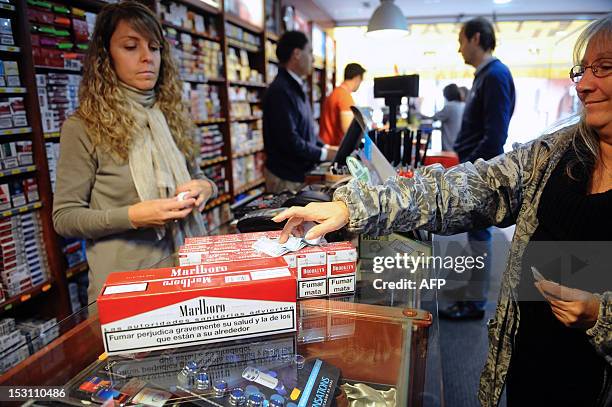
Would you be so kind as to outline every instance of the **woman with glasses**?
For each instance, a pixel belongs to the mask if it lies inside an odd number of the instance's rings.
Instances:
[[[507,392],[508,406],[610,406],[612,375],[612,261],[581,265],[586,271],[563,274],[560,265],[543,255],[545,244],[552,243],[553,253],[568,242],[591,241],[604,245],[612,239],[612,85],[612,13],[590,25],[580,36],[574,50],[576,65],[569,72],[583,106],[577,125],[570,125],[490,160],[463,164],[447,170],[437,165],[418,169],[412,179],[396,178],[389,180],[382,186],[370,186],[354,181],[336,191],[332,203],[314,203],[302,208],[290,208],[276,217],[276,221],[288,220],[281,241],[303,222],[312,221],[319,223],[305,237],[311,239],[347,225],[351,231],[373,235],[421,229],[441,234],[452,234],[493,226],[516,226],[495,316],[489,323],[489,352],[480,383],[479,400],[486,407],[498,406],[505,385]],[[573,282],[566,287],[559,280]]]

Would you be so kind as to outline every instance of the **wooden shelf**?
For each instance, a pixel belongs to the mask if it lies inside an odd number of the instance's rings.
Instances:
[[[222,84],[226,82],[225,79],[221,78],[208,78],[203,75],[202,76],[192,77],[183,77],[179,78],[184,82],[187,82],[199,84],[203,84],[216,83]]]
[[[230,86],[239,86],[252,87],[263,88],[267,88],[267,85],[264,83],[251,82],[245,81],[232,80],[230,81],[229,82]]]
[[[200,165],[201,168],[209,167],[209,166],[224,162],[228,160],[229,159],[225,156],[221,156],[216,158],[202,161]]]
[[[228,194],[224,194],[210,202],[205,206],[204,211],[208,211],[224,203],[229,201],[232,197]]]
[[[204,39],[211,41],[218,42],[220,41],[220,38],[212,36],[206,33],[200,32],[179,26],[175,25],[168,21],[162,20],[162,25],[180,32],[185,33]]]
[[[33,132],[31,127],[19,127],[17,128],[4,129],[0,130],[0,135],[8,135],[25,134]]]
[[[28,165],[30,166],[26,166],[10,169],[0,170],[0,178],[10,176],[28,173],[36,171],[36,166],[34,165]]]
[[[28,212],[42,207],[42,203],[40,202],[35,202],[20,207],[14,208],[0,212],[0,218],[10,217],[19,214]]]
[[[243,49],[249,52],[251,52],[256,53],[261,51],[262,49],[254,44],[250,44],[234,38],[229,37],[228,36],[227,41],[228,46],[230,46]]]
[[[236,16],[232,14],[226,13],[224,13],[225,19],[229,22],[242,28],[248,31],[252,31],[253,33],[260,34],[263,32],[263,29],[243,20]]]
[[[238,188],[234,191],[234,197],[237,196],[254,188],[265,183],[265,178],[261,177],[263,178],[261,178],[257,180],[246,184]]]
[[[205,12],[210,14],[217,15],[221,13],[221,10],[210,5],[201,0],[182,0],[182,4],[183,3],[196,9],[201,12]],[[220,3],[222,3],[222,0],[219,0]]]
[[[53,70],[63,72],[70,72],[72,73],[77,72],[81,72],[81,69],[74,68],[56,67],[40,65],[35,65],[35,68],[41,70]]]
[[[232,154],[232,158],[238,158],[243,157],[254,154],[260,152],[264,151],[264,148],[262,147],[256,147],[258,148],[253,148],[245,151]]]
[[[17,46],[14,46],[0,45],[0,52],[6,52],[17,53],[21,52],[21,48]]]
[[[85,261],[67,269],[66,272],[66,278],[70,278],[77,275],[81,273],[89,270],[89,267],[87,262]]]
[[[201,126],[215,124],[227,122],[225,118],[212,118],[210,119],[198,121],[194,121],[194,124],[197,126]]]
[[[254,116],[248,116],[246,117],[237,118],[233,118],[232,117],[231,122],[239,122],[250,121],[254,121],[262,119],[262,117]]]
[[[8,298],[5,302],[0,303],[1,311],[7,311],[13,308],[13,306],[20,304],[27,301],[41,293],[48,291],[52,285],[52,281],[47,281],[23,292],[17,296]]]

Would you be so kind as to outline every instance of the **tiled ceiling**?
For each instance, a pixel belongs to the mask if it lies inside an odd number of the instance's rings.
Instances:
[[[429,19],[433,21],[440,20],[455,20],[476,15],[492,16],[494,13],[500,20],[509,19],[516,20],[518,16],[567,15],[573,19],[582,18],[612,11],[612,0],[513,0],[506,4],[497,4],[492,0],[395,0],[395,4],[399,6],[408,20],[418,20],[425,21]],[[314,0],[318,6],[330,16],[339,25],[358,25],[366,23],[380,2],[379,0]]]

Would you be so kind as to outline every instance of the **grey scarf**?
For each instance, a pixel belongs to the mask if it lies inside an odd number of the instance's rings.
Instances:
[[[129,154],[129,165],[132,177],[139,197],[142,201],[175,197],[176,187],[191,180],[191,176],[188,171],[185,157],[177,147],[164,115],[155,102],[156,96],[154,90],[142,91],[122,83],[120,87],[129,103],[136,125],[133,131],[133,138]],[[170,232],[176,249],[184,243],[184,237],[201,236],[205,234],[205,228],[201,214],[195,208],[190,215],[177,222],[171,222],[164,228],[156,228],[158,239],[163,239],[166,233]]]

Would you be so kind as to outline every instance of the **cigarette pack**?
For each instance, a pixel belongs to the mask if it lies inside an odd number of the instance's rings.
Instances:
[[[13,127],[12,114],[11,116],[10,104],[8,101],[4,100],[0,102],[0,128],[8,128]]]
[[[0,184],[0,210],[6,210],[11,208],[11,203],[9,185],[7,184]]]
[[[35,202],[39,200],[38,186],[35,178],[28,178],[23,180],[23,189],[27,199],[29,203]]]
[[[3,66],[4,72],[3,74],[8,76],[11,75],[19,75],[19,70],[17,61],[14,61],[6,60],[4,61],[3,62]]]
[[[12,98],[9,98],[10,108],[11,109],[13,125],[16,127],[22,127],[28,125],[27,116],[23,97],[16,97]]]
[[[16,208],[26,205],[26,198],[23,189],[23,185],[20,180],[16,180],[9,183],[12,205],[12,206]]]
[[[221,263],[210,266],[203,265],[112,273],[108,278],[98,299],[99,316],[106,351],[111,354],[180,347],[281,333],[296,332],[296,277],[281,258],[255,260],[250,262]]]
[[[2,164],[4,169],[8,169],[15,168],[19,166],[16,144],[17,143],[13,142],[8,143],[2,143]]]
[[[338,242],[336,243],[330,243],[325,246],[327,257],[328,287],[329,295],[344,294],[355,292],[356,265],[357,257],[356,250],[350,242]]]
[[[7,335],[13,331],[14,331],[15,327],[15,320],[12,318],[5,318],[1,320],[0,321],[0,336],[5,335]]]
[[[16,144],[16,150],[18,162],[19,165],[22,166],[33,165],[32,146],[32,141],[19,141],[14,144]]]

